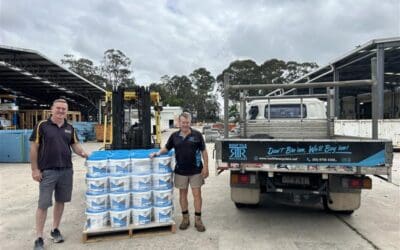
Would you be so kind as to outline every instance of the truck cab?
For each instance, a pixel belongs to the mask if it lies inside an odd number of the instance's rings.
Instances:
[[[269,102],[265,100],[255,100],[249,103],[247,112],[248,120],[257,120],[280,119],[326,119],[326,113],[325,102],[321,101],[315,97],[311,99],[284,99],[270,100]]]

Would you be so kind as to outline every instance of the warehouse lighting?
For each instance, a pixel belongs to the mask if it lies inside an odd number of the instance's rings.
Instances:
[[[7,63],[3,62],[1,63],[6,66],[15,71],[19,71],[17,72],[24,71],[20,68]]]
[[[392,72],[385,72],[385,75],[394,75],[396,73]]]

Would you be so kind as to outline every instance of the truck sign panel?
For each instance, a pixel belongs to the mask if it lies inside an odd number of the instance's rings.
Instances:
[[[324,141],[250,141],[231,140],[227,141],[222,141],[222,162],[238,163],[242,162],[251,163],[295,164],[339,165],[344,166],[362,166],[371,167],[385,164],[385,142],[366,142]]]

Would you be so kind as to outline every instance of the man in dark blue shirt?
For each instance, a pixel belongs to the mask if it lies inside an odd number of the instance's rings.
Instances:
[[[188,208],[188,187],[190,183],[194,199],[195,217],[195,227],[200,232],[205,232],[205,227],[201,219],[201,210],[202,206],[201,187],[204,183],[204,179],[208,177],[209,173],[208,166],[208,155],[205,143],[202,135],[199,131],[195,130],[190,127],[191,121],[190,113],[184,112],[179,117],[180,130],[171,134],[165,146],[156,153],[149,155],[152,157],[165,153],[174,148],[176,161],[174,183],[175,183],[175,187],[179,189],[180,196],[179,199],[183,217],[182,222],[179,227],[182,231],[189,227],[190,223]]]

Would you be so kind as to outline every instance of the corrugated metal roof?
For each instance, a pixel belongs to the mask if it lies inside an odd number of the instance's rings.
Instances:
[[[395,37],[393,38],[375,39],[357,47],[327,64],[308,74],[293,81],[295,86],[295,83],[316,82],[324,82],[333,81],[334,77],[333,69],[338,70],[338,76],[340,81],[352,80],[371,79],[371,59],[376,56],[378,46],[384,48],[384,82],[385,88],[391,88],[400,86],[400,37]],[[364,91],[369,92],[370,88],[349,88],[341,90],[341,95],[352,95],[361,93]]]
[[[105,90],[102,88],[48,58],[37,51],[0,45],[0,91],[4,93],[10,93],[17,96],[19,106],[33,108],[51,104],[54,99],[62,97],[68,100],[71,110],[84,110],[90,113],[97,113],[98,104],[98,100],[104,96]]]

